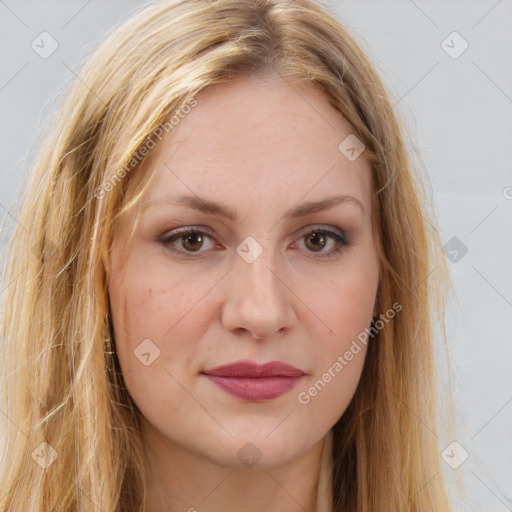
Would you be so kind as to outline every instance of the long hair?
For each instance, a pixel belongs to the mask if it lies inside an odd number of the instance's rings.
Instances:
[[[361,379],[348,409],[333,428],[333,511],[426,512],[451,510],[439,451],[440,398],[435,346],[435,326],[441,326],[441,349],[445,346],[444,309],[450,282],[424,179],[415,168],[413,155],[407,150],[405,129],[372,63],[333,14],[312,0],[168,0],[148,5],[112,31],[89,58],[66,95],[39,150],[32,172],[24,185],[15,228],[8,246],[1,317],[1,438],[0,511],[63,512],[97,510],[139,512],[147,510],[144,494],[148,485],[139,424],[140,413],[125,388],[115,352],[108,294],[110,244],[119,218],[141,201],[154,173],[139,172],[150,142],[179,123],[207,88],[245,75],[277,73],[290,84],[310,84],[318,89],[352,126],[352,131],[365,146],[364,156],[371,162],[373,222],[381,271],[376,306],[381,314],[397,302],[403,308],[391,321],[385,321],[370,341]]]

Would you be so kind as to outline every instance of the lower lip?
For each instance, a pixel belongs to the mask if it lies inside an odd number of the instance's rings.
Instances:
[[[294,388],[302,378],[304,376],[294,377],[259,377],[255,378],[245,377],[227,377],[208,375],[204,375],[224,391],[239,398],[252,401],[263,401],[277,398],[285,394]]]

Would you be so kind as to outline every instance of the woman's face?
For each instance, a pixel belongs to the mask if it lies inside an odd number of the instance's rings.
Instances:
[[[350,149],[350,126],[317,90],[276,79],[265,81],[252,77],[208,89],[144,165],[158,165],[157,173],[142,207],[142,216],[125,259],[120,258],[135,215],[125,216],[115,233],[111,255],[112,275],[109,288],[116,349],[128,391],[143,415],[144,432],[160,445],[188,451],[221,465],[270,467],[294,459],[318,442],[345,412],[359,382],[367,347],[358,341],[359,351],[351,350],[354,341],[371,323],[378,283],[378,261],[371,228],[371,170],[366,160]],[[282,362],[297,369],[290,373],[277,366],[261,373],[243,364],[231,371],[213,369],[240,361],[257,363]]]

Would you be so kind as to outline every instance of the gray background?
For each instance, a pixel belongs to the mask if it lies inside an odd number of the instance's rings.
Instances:
[[[441,232],[459,303],[451,302],[448,317],[448,332],[455,380],[458,432],[456,441],[468,452],[468,458],[460,467],[470,499],[467,506],[459,505],[457,510],[512,511],[512,506],[512,297],[512,0],[451,1],[403,0],[323,1],[346,25],[369,54],[395,99],[395,109],[406,119],[415,147],[419,150],[430,174]],[[30,170],[30,159],[38,148],[37,129],[58,102],[58,98],[103,34],[144,3],[136,0],[117,1],[83,0],[54,1],[0,0],[0,193],[0,214],[11,227],[16,220],[10,212],[21,181]],[[30,45],[45,30],[59,43],[56,51],[44,60]],[[463,40],[449,35],[456,31],[470,46],[457,59],[452,57],[462,48]],[[9,231],[2,231],[2,245]],[[447,474],[455,472],[445,463]]]

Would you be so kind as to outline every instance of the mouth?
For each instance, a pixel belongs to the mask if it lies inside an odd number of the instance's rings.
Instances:
[[[255,402],[275,399],[291,391],[305,375],[303,371],[288,364],[276,361],[260,365],[251,361],[241,361],[234,363],[217,367],[201,372],[205,376],[222,390],[231,395],[246,400]]]

